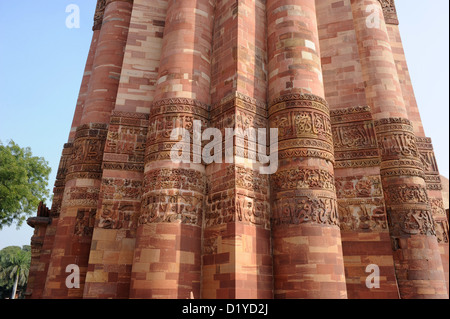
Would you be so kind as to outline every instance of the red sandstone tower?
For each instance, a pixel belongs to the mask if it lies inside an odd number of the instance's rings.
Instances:
[[[37,216],[27,221],[36,230],[31,241],[33,255],[27,292],[29,298],[190,298],[262,298],[448,298],[448,221],[443,208],[440,179],[430,139],[425,136],[402,47],[394,0],[160,0],[98,0],[91,45],[68,142],[64,147],[56,181],[52,209],[41,206]],[[227,130],[250,129],[278,129],[278,170],[270,175],[261,172],[251,137],[232,136],[232,148],[228,148]],[[223,134],[214,146],[223,151],[222,161],[198,161],[207,140],[195,145],[173,139],[173,129],[184,129],[189,141],[200,140],[196,128],[200,123],[201,129],[216,128]],[[366,286],[367,267],[376,265],[380,272],[378,289]],[[78,265],[80,287],[67,288],[68,265]],[[182,162],[174,162],[170,152],[181,144],[193,151]]]

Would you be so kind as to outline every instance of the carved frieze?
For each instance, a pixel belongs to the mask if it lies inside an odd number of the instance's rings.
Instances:
[[[300,197],[291,197],[287,196],[281,200],[276,200],[272,207],[272,212],[273,216],[272,221],[273,225],[277,226],[282,225],[297,225],[307,223],[312,223],[333,226],[339,226],[339,218],[337,202],[335,198],[317,197],[312,196]]]
[[[339,199],[354,198],[368,198],[383,197],[383,193],[382,189],[381,180],[379,176],[360,176],[358,177],[344,177],[336,178],[336,189],[337,195]]]
[[[83,125],[77,128],[72,153],[70,160],[70,166],[67,173],[66,179],[81,178],[97,178],[99,174],[101,177],[103,156],[108,126],[104,124],[98,124],[94,123],[89,125]]]
[[[389,225],[390,232],[392,236],[417,235],[421,235],[436,236],[436,232],[434,222],[431,211],[426,209],[404,209],[393,211],[388,208],[387,213]]]
[[[275,115],[270,119],[270,124],[272,128],[278,128],[280,140],[299,138],[305,137],[308,138],[318,138],[330,142],[332,141],[331,123],[329,118],[330,117],[322,113],[309,110],[292,110],[287,112],[283,112]]]
[[[75,224],[74,233],[77,236],[92,236],[95,222],[96,213],[96,209],[79,209],[77,212],[76,220]]]
[[[355,107],[331,110],[331,119],[336,163],[335,168],[375,167],[380,165],[380,161],[376,135],[370,107],[366,106],[359,106]]]
[[[99,228],[108,229],[136,229],[136,212],[140,212],[140,203],[134,202],[122,202],[116,201],[104,200],[101,208],[98,225]]]
[[[435,221],[435,226],[438,243],[447,244],[449,243],[449,226],[448,221],[444,219],[445,220],[439,220]]]
[[[383,200],[380,198],[371,198],[369,199],[350,199],[338,200],[338,204],[340,220],[341,231],[361,231],[365,232],[374,231],[380,232],[383,231],[387,231],[387,219]]]
[[[389,204],[392,205],[412,204],[416,203],[423,204],[428,204],[429,202],[428,194],[426,188],[419,185],[388,185],[385,190],[385,195]]]
[[[247,222],[257,226],[261,226],[266,229],[270,229],[269,205],[266,201],[255,199],[257,198],[241,195],[237,195],[236,200],[236,216],[235,221],[243,222]]]
[[[294,167],[296,168],[282,170],[278,170],[271,178],[271,186],[273,190],[277,192],[279,191],[301,189],[323,189],[335,192],[334,177],[329,171],[321,169],[315,169]]]
[[[151,193],[143,195],[142,206],[140,215],[138,219],[138,224],[141,225],[149,223],[178,223],[197,226],[201,225],[203,210],[203,195],[192,195],[192,193],[179,191],[163,192],[159,191],[156,193]]]
[[[373,122],[362,122],[356,124],[333,126],[333,134],[334,144],[336,151],[352,150],[359,149],[372,149],[377,147],[377,142],[375,134]]]
[[[439,198],[431,198],[430,201],[431,208],[432,210],[433,216],[437,216],[437,217],[441,216],[442,217],[446,217],[446,214],[444,206],[443,200]]]
[[[163,189],[178,189],[194,191],[199,193],[203,193],[205,189],[205,178],[203,173],[195,170],[178,168],[161,168],[163,169],[152,170],[146,173],[144,178],[145,180],[145,192],[155,191]]]

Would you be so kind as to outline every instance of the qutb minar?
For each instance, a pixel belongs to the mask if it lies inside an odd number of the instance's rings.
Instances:
[[[51,209],[41,205],[36,216],[27,221],[35,230],[31,240],[32,258],[27,291],[27,298],[76,298],[226,299],[257,298],[348,299],[448,298],[449,258],[448,220],[443,205],[442,188],[432,143],[425,135],[406,62],[394,0],[98,0],[95,14],[93,35],[69,138],[63,149]],[[174,139],[173,129],[183,129],[195,140],[194,122],[223,133],[214,150],[226,149],[226,129],[267,131],[277,129],[277,170],[269,174],[262,174],[251,136],[232,136],[234,143],[221,154],[236,161],[191,161],[199,156],[202,148],[191,147],[187,161],[174,161],[170,154],[179,141]],[[67,285],[68,271],[78,268],[79,285]],[[373,283],[368,286],[368,277],[373,273]],[[266,143],[267,155],[273,142]]]

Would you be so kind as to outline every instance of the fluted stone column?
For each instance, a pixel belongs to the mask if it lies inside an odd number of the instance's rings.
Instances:
[[[203,212],[205,185],[205,166],[199,161],[193,162],[193,156],[201,156],[197,149],[192,148],[193,138],[200,138],[193,135],[194,121],[201,121],[203,130],[207,127],[208,107],[210,100],[210,59],[212,40],[213,4],[208,0],[179,1],[169,0],[163,42],[163,46],[156,92],[150,115],[150,124],[147,143],[141,214],[138,221],[135,252],[132,270],[130,297],[161,299],[172,298],[187,299],[193,293],[195,298],[200,298],[201,252],[201,229]],[[179,140],[171,141],[171,133],[174,128],[185,129],[191,141],[185,144],[193,155],[187,155],[181,163],[175,163],[170,156],[171,149]],[[181,130],[177,136],[184,135]]]
[[[445,284],[444,275],[429,199],[427,193],[423,167],[420,158],[412,123],[407,119],[407,113],[385,22],[383,18],[382,6],[378,0],[352,0],[351,3],[363,74],[366,85],[366,95],[374,117],[381,160],[381,176],[387,211],[398,284],[401,298],[448,298]]]
[[[341,240],[334,182],[334,157],[329,108],[324,96],[315,4],[315,0],[269,0],[267,4],[268,20],[269,66],[269,119],[271,128],[279,128],[279,171],[271,176],[271,186],[273,227],[273,247],[275,290],[275,298],[347,298]]]
[[[71,158],[67,172],[61,210],[55,237],[44,294],[44,298],[81,298],[83,294],[84,283],[86,275],[93,228],[94,226],[102,174],[102,159],[110,116],[115,104],[125,46],[127,38],[132,6],[132,0],[108,0],[104,3],[104,13],[93,65],[83,112],[75,133]],[[71,264],[77,265],[80,270],[80,289],[67,289],[66,284],[66,267]],[[97,12],[103,11],[103,1],[97,8]],[[97,22],[94,28],[94,33],[98,26]]]

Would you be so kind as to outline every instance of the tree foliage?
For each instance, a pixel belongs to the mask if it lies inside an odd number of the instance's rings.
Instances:
[[[49,196],[49,192],[47,188],[49,175],[52,170],[44,158],[33,156],[30,148],[20,148],[14,141],[10,141],[8,145],[3,145],[0,141],[0,230],[5,226],[9,226],[16,222],[19,228],[28,216],[32,215],[36,210],[40,201],[44,201]]]
[[[10,246],[5,248],[0,251],[0,298],[10,297],[17,277],[18,284],[17,288],[21,294],[25,293],[31,259],[31,247],[26,245],[21,248],[17,246]]]

